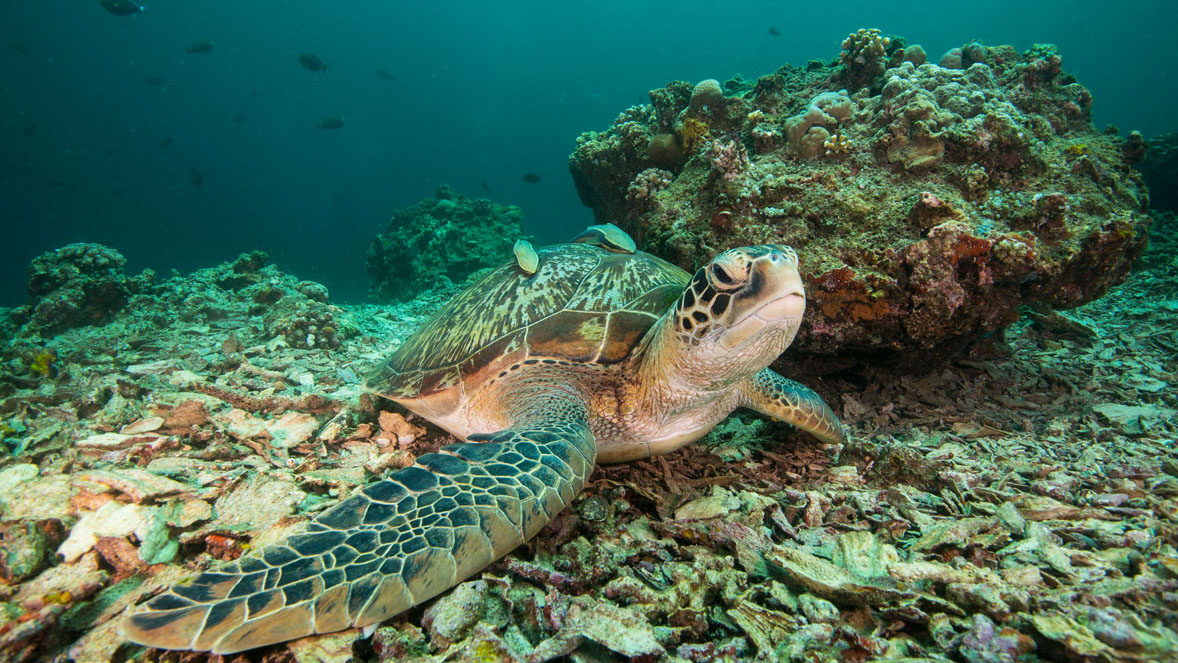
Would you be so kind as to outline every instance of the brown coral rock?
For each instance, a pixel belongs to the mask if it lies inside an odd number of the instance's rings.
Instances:
[[[1062,70],[1054,47],[1038,45],[1021,54],[1009,46],[965,45],[953,67],[922,62],[914,46],[911,59],[876,31],[864,30],[847,39],[841,64],[810,63],[805,69],[785,66],[753,83],[725,82],[726,123],[708,122],[708,145],[744,146],[749,156],[734,169],[713,150],[693,152],[658,197],[628,197],[628,186],[651,164],[647,144],[671,124],[681,130],[697,121],[683,81],[650,93],[654,106],[629,108],[607,131],[583,135],[569,163],[581,198],[600,222],[616,222],[641,241],[641,247],[691,270],[721,250],[742,244],[785,243],[798,250],[811,307],[794,347],[816,353],[897,351],[948,347],[1016,321],[1021,306],[1036,303],[1069,308],[1093,300],[1122,280],[1144,247],[1151,221],[1146,190],[1117,138],[1095,130],[1090,121],[1091,95]],[[847,85],[850,71],[855,70],[863,87]]]

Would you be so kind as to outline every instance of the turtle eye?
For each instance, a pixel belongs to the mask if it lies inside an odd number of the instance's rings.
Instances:
[[[711,267],[711,275],[716,283],[722,286],[730,286],[735,285],[735,281],[725,269],[717,264],[713,264]]]

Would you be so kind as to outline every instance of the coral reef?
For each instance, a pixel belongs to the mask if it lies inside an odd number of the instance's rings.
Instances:
[[[795,348],[813,353],[904,351],[947,347],[1016,321],[1020,305],[1038,303],[1065,309],[1093,300],[1122,279],[1145,245],[1150,222],[1144,185],[1132,165],[1143,148],[1140,137],[1124,139],[1091,127],[1089,92],[1061,68],[1062,60],[1053,45],[1037,45],[1021,54],[1012,47],[967,43],[939,65],[930,63],[921,47],[863,29],[847,38],[839,63],[810,62],[805,68],[786,66],[755,81],[733,80],[718,87],[676,82],[650,93],[651,105],[629,108],[606,131],[583,133],[568,162],[579,194],[599,222],[617,222],[649,250],[690,270],[726,247],[772,241],[798,248],[811,305]],[[672,175],[671,183],[639,198],[651,167]],[[669,145],[683,152],[671,159]],[[709,103],[692,103],[705,94]]]
[[[43,254],[32,261],[28,267],[30,304],[16,310],[14,320],[24,326],[18,333],[23,336],[35,334],[51,335],[74,327],[105,324],[121,311],[132,296],[149,288],[154,278],[152,270],[146,270],[137,276],[129,277],[124,272],[126,260],[118,251],[98,244],[76,243]]]
[[[332,350],[338,348],[343,338],[356,334],[357,326],[341,315],[341,309],[328,301],[328,290],[321,284],[296,279],[267,264],[268,256],[256,250],[213,268],[202,269],[185,276],[176,274],[157,285],[127,295],[126,303],[103,318],[103,322],[66,330],[47,340],[41,332],[30,332],[30,322],[17,330],[6,349],[7,367],[31,380],[46,384],[62,379],[60,367],[92,354],[121,356],[140,346],[156,347],[153,339],[164,330],[213,330],[223,338],[202,359],[188,358],[197,365],[207,361],[223,367],[242,364],[244,349],[264,345],[306,350]],[[93,332],[105,340],[80,350],[79,339]],[[17,309],[8,313],[6,327],[14,327],[14,321],[25,320],[25,310]],[[118,255],[113,250],[92,244],[89,253],[96,255]],[[30,270],[43,268],[44,256],[35,260]]]
[[[368,251],[367,266],[371,299],[380,302],[395,302],[413,299],[421,292],[464,282],[474,272],[503,262],[511,254],[514,241],[523,237],[522,213],[518,207],[500,204],[484,199],[472,199],[457,193],[447,185],[441,185],[433,198],[425,199],[394,214],[386,231],[375,238]]]

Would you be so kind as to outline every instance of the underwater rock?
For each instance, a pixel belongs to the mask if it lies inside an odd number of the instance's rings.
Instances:
[[[283,297],[276,309],[265,318],[265,325],[271,336],[281,336],[289,346],[302,349],[334,349],[339,347],[338,325],[335,319],[339,308],[314,300],[297,301],[294,297]]]
[[[723,85],[722,116],[699,114],[691,86],[680,80],[650,93],[651,104],[626,109],[606,131],[582,133],[568,163],[580,196],[599,222],[617,222],[647,250],[690,270],[726,247],[769,242],[788,244],[798,250],[810,307],[794,346],[811,353],[863,352],[903,354],[914,349],[946,348],[1017,321],[1021,305],[1036,303],[1069,309],[1099,297],[1122,280],[1144,248],[1150,223],[1145,185],[1130,165],[1136,157],[1127,141],[1092,128],[1090,93],[1063,70],[1055,47],[1039,44],[1024,52],[972,42],[961,48],[953,68],[922,62],[922,50],[873,31],[859,31],[846,40],[840,65],[815,61],[804,68],[786,66],[753,82],[734,80]]]
[[[136,277],[128,277],[124,272],[126,260],[118,251],[99,244],[75,243],[43,254],[32,261],[28,267],[30,303],[13,313],[17,318],[27,320],[19,334],[25,336],[35,333],[52,335],[74,327],[105,324],[114,318],[124,307],[132,295],[145,291],[154,280],[154,272],[146,270]]]
[[[499,204],[486,199],[473,199],[457,193],[449,186],[441,185],[433,198],[425,199],[394,214],[386,231],[375,238],[368,251],[367,266],[371,299],[380,302],[407,301],[429,290],[461,283],[475,271],[500,264],[511,256],[514,242],[523,235],[522,212],[518,207]]]
[[[64,537],[62,521],[55,519],[39,521],[31,520],[0,521],[0,584],[14,584],[23,582],[33,577],[48,565],[50,551],[54,550]]]

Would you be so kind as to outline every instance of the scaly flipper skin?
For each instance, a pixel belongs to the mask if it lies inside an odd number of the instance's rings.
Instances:
[[[574,499],[592,470],[597,453],[582,401],[566,393],[531,395],[527,412],[514,419],[516,426],[492,434],[470,436],[468,443],[453,444],[418,458],[415,466],[396,471],[317,516],[304,533],[254,555],[198,575],[153,598],[121,623],[124,637],[134,642],[158,648],[199,650],[228,654],[309,635],[377,624],[448,589],[525,542]]]
[[[741,405],[758,411],[775,419],[794,425],[826,443],[837,443],[845,440],[844,429],[832,409],[818,394],[798,382],[788,379],[766,367],[748,380],[743,389]]]

